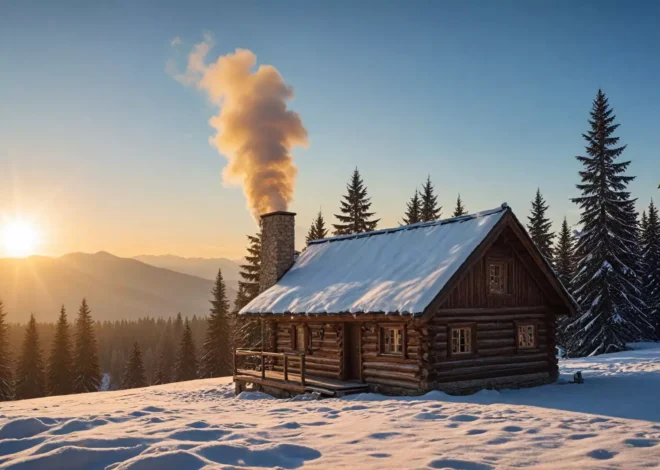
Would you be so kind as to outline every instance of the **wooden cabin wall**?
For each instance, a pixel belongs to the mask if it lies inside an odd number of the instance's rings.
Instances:
[[[497,241],[466,275],[447,298],[440,308],[490,308],[528,306],[544,306],[544,296],[534,280],[518,257],[514,255],[513,251],[502,242]],[[509,258],[509,295],[488,295],[487,263],[489,258]]]
[[[387,393],[399,393],[421,392],[425,385],[425,377],[422,368],[422,349],[420,332],[410,321],[405,325],[406,331],[406,357],[393,357],[379,354],[378,333],[380,327],[392,322],[367,322],[362,325],[362,381],[377,386],[376,391]]]
[[[343,324],[335,322],[331,323],[315,322],[277,322],[275,327],[276,335],[275,351],[280,352],[291,352],[291,326],[305,324],[308,329],[308,334],[311,338],[311,349],[305,350],[306,368],[306,373],[310,375],[340,379],[343,373]],[[298,361],[291,361],[289,368],[292,372],[299,372],[299,367]],[[275,370],[283,371],[283,364],[275,364]],[[323,327],[323,339],[318,333]]]
[[[500,313],[496,312],[453,315],[449,314],[438,314],[433,317],[427,327],[430,340],[427,362],[424,367],[429,369],[428,378],[432,388],[450,391],[468,390],[491,386],[496,387],[511,387],[549,382],[557,378],[557,362],[555,352],[555,327],[554,316],[546,312],[532,312]],[[449,329],[451,324],[462,324],[471,323],[476,326],[476,352],[468,357],[456,356],[452,357],[449,353]],[[516,328],[516,321],[528,322],[533,321],[537,326],[537,348],[530,350],[518,350],[516,346],[517,337]]]

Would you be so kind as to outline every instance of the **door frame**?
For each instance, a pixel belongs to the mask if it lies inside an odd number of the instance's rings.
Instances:
[[[357,380],[363,384],[362,357],[362,323],[354,322],[346,322],[344,325],[343,367],[342,380]],[[351,351],[353,348],[357,349],[358,356],[357,359],[352,358]],[[357,334],[353,335],[353,329],[356,329]],[[357,370],[352,370],[354,369],[353,365],[357,365]],[[354,340],[357,341],[357,345],[353,344]],[[349,370],[352,376],[350,378],[348,372]]]

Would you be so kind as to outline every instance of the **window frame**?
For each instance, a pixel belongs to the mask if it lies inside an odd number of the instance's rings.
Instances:
[[[378,324],[378,342],[377,355],[383,357],[407,359],[407,329],[405,324]],[[387,352],[384,350],[385,344],[385,330],[401,330],[401,352]]]
[[[511,259],[506,257],[488,257],[486,260],[486,267],[485,271],[486,281],[487,295],[492,296],[510,296],[510,283],[509,281],[511,268],[510,270]],[[501,292],[492,290],[490,275],[491,265],[498,265],[501,267],[503,274],[503,289]]]
[[[447,353],[448,357],[464,358],[469,357],[474,357],[477,353],[477,322],[469,322],[467,323],[457,323],[448,325],[447,330]],[[468,352],[453,352],[453,330],[468,329],[470,330],[470,342],[471,350]]]
[[[515,321],[515,332],[516,350],[519,352],[533,352],[539,350],[539,322],[530,320],[528,321]],[[531,346],[520,346],[520,328],[531,326],[534,328],[533,345]]]

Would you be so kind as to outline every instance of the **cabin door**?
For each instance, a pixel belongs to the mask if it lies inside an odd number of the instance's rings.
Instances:
[[[344,352],[344,380],[360,380],[361,372],[360,367],[361,369],[361,330],[360,332],[361,325],[358,323],[346,323],[344,329],[345,333],[344,340],[345,345]]]

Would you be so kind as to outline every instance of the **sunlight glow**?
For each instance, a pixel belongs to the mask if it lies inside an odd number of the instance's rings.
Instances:
[[[6,222],[0,229],[0,238],[3,244],[5,252],[12,257],[25,257],[35,254],[40,242],[39,232],[35,225],[25,220],[17,220]]]

